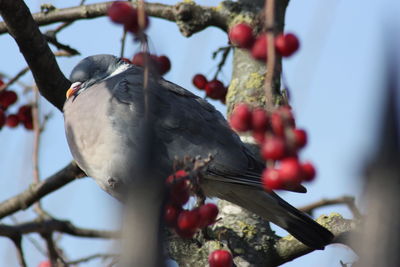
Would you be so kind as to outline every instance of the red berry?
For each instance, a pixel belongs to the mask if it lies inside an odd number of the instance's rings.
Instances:
[[[266,34],[263,34],[258,37],[257,38],[253,46],[252,47],[251,53],[253,57],[254,58],[259,60],[266,61],[267,57],[267,39]]]
[[[17,113],[17,114],[19,121],[23,122],[28,121],[32,122],[32,106],[30,105],[24,105],[20,107]]]
[[[33,130],[33,122],[28,120],[29,121],[23,121],[23,123],[24,127],[28,130]]]
[[[178,180],[180,180],[180,179],[188,176],[189,174],[184,170],[179,170],[177,171],[173,174],[169,176],[168,177],[166,181],[168,183],[173,183]]]
[[[190,197],[188,184],[189,184],[187,180],[181,180],[172,185],[172,187],[170,191],[170,201],[175,204],[175,205],[180,206],[184,205],[188,201]]]
[[[233,260],[232,256],[230,252],[225,250],[215,250],[210,254],[208,259],[210,267],[232,267],[233,265]]]
[[[294,129],[293,131],[295,144],[297,148],[301,148],[305,146],[307,143],[307,134],[304,130],[300,129]]]
[[[275,45],[276,49],[282,56],[286,57],[291,56],[294,52],[298,50],[298,49],[300,45],[298,38],[293,34],[290,33],[286,34],[281,34],[276,37],[275,41]]]
[[[140,53],[135,54],[132,59],[132,64],[143,67],[145,66],[145,57],[148,57],[147,60],[150,61],[150,54],[148,53],[142,52],[138,52]]]
[[[289,126],[295,127],[295,122],[293,114],[291,109],[290,106],[286,106],[288,105],[279,107],[278,112],[280,113],[283,120],[287,125],[291,125]]]
[[[0,106],[4,108],[5,109],[9,108],[8,107],[16,102],[18,98],[17,94],[13,91],[4,90],[0,92]]]
[[[200,217],[199,213],[197,209],[193,210],[189,210],[191,211],[185,210],[183,211],[179,214],[177,223],[178,229],[185,231],[194,231],[198,228],[200,221],[199,222]]]
[[[17,126],[18,126],[19,122],[18,116],[14,114],[11,114],[7,116],[6,121],[6,125],[9,127],[13,128]]]
[[[164,55],[157,57],[156,61],[157,63],[157,65],[160,75],[162,75],[168,72],[171,68],[171,63],[168,57]]]
[[[253,130],[252,133],[253,138],[257,141],[258,144],[263,144],[265,141],[265,131],[257,131]]]
[[[203,228],[214,223],[219,211],[217,206],[215,204],[211,203],[207,203],[207,204],[201,206],[198,210],[200,216],[200,220],[199,227],[202,228]]]
[[[285,129],[282,117],[281,116],[278,112],[273,112],[270,117],[270,119],[271,127],[273,131],[277,136],[281,136],[283,137],[285,133]]]
[[[124,23],[123,22],[125,30],[133,33],[136,34],[140,32],[139,17],[138,11],[135,9],[134,8],[133,13],[129,20]],[[149,23],[149,19],[147,15],[145,13],[145,21],[144,26],[142,30],[144,30],[148,27]]]
[[[181,237],[186,239],[190,239],[191,238],[195,235],[196,231],[197,230],[184,230],[177,228],[175,228],[176,233]]]
[[[267,160],[269,159],[273,160],[277,160],[282,159],[285,155],[285,143],[283,139],[279,137],[268,137],[263,144],[261,150],[262,157]]]
[[[265,132],[267,128],[268,124],[268,119],[267,114],[265,110],[261,108],[257,108],[253,110],[252,115],[252,127],[254,131],[263,132]]]
[[[205,87],[208,82],[205,76],[201,74],[196,74],[193,78],[192,83],[193,81],[194,86],[199,89],[205,89]]]
[[[107,10],[107,14],[113,22],[121,24],[125,24],[131,21],[133,16],[137,15],[134,9],[128,2],[116,1],[110,5]],[[137,22],[137,18],[136,16],[136,20]]]
[[[301,178],[302,173],[302,169],[300,164],[297,158],[291,157],[293,158],[286,158],[282,160],[280,165],[279,174],[280,178],[286,182],[295,183],[299,183]]]
[[[50,261],[43,261],[39,263],[38,267],[51,267],[51,265]]]
[[[251,122],[252,116],[251,112],[249,108],[246,104],[241,103],[236,106],[230,118],[230,124],[233,129],[237,131],[242,132],[247,131],[251,129]]]
[[[6,116],[3,110],[0,108],[0,129],[3,127],[6,121]]]
[[[0,78],[0,86],[4,85],[4,83]]]
[[[302,174],[302,176],[303,180],[308,181],[313,181],[316,175],[316,171],[312,163],[308,162],[301,164]]]
[[[166,226],[175,227],[177,222],[177,219],[181,211],[181,209],[171,204],[166,204],[165,208],[164,209],[164,218]]]
[[[279,189],[282,189],[283,187],[283,182],[281,178],[280,179],[279,171],[275,169],[265,168],[262,175],[262,182],[265,190],[268,191]]]
[[[254,42],[253,29],[249,25],[244,23],[240,23],[232,27],[229,32],[229,38],[232,43],[233,44],[241,48],[251,48]]]
[[[226,89],[222,82],[218,80],[212,80],[206,84],[205,89],[207,96],[213,99],[219,100],[226,96]]]

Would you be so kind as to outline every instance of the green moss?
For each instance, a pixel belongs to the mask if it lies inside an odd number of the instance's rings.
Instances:
[[[231,13],[230,19],[228,23],[228,28],[240,23],[246,23],[250,25],[252,25],[254,22],[254,16],[251,15],[251,13]]]
[[[234,99],[238,92],[238,87],[239,79],[237,78],[233,78],[230,83],[227,94],[226,98],[227,102],[234,102]]]
[[[257,230],[254,225],[251,225],[244,222],[239,222],[238,224],[240,228],[240,230],[243,234],[245,238],[250,239],[251,239],[257,234]]]
[[[254,72],[250,74],[245,82],[245,88],[258,88],[262,87],[264,82],[265,76],[260,74],[256,72]]]
[[[245,252],[246,251],[242,248],[235,248],[234,247],[233,252],[235,252],[235,254],[238,254],[243,255]]]

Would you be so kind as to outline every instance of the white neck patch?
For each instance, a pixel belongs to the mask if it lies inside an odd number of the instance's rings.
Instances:
[[[107,79],[112,77],[123,72],[129,68],[130,68],[130,64],[123,64],[121,65],[113,72],[107,77]]]

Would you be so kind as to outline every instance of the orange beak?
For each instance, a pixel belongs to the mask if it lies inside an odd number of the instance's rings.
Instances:
[[[81,83],[79,82],[75,82],[77,83],[73,83],[70,88],[66,91],[66,99],[68,99],[72,96],[75,95],[75,94],[80,88]]]

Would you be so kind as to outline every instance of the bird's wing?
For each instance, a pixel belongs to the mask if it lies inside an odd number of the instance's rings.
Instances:
[[[213,106],[203,99],[193,94],[187,90],[175,84],[164,80],[160,80],[161,85],[180,98],[194,98],[200,107],[194,107],[198,110],[202,108],[206,111],[204,116],[209,116],[210,121],[214,121],[220,125],[220,132],[215,133],[214,137],[218,142],[222,142],[222,140],[231,135],[235,135],[232,141],[231,139],[232,144],[240,149],[241,158],[245,158],[246,168],[237,168],[241,165],[226,164],[226,161],[222,160],[212,164],[208,170],[208,175],[217,180],[223,182],[245,185],[260,188],[262,185],[260,175],[265,166],[263,163],[258,160],[254,156],[241,142],[238,136],[230,128],[222,116]],[[290,191],[302,193],[307,192],[306,188],[300,185],[299,187],[287,189]],[[227,149],[225,146],[219,150]]]
[[[236,133],[232,131],[222,114],[206,101],[187,90],[175,84],[162,79],[149,79],[150,94],[153,100],[152,105],[156,108],[152,109],[155,120],[154,127],[159,143],[161,153],[163,153],[164,165],[168,165],[172,168],[174,159],[186,156],[200,156],[204,158],[211,154],[214,158],[208,168],[206,178],[214,179],[228,183],[240,184],[258,188],[262,187],[260,175],[264,167],[263,163],[255,159],[249,150],[245,147]],[[142,78],[137,78],[137,72],[131,71],[131,75],[127,75],[113,89],[113,95],[121,102],[142,109]],[[305,187],[294,190],[300,192],[306,192]]]

